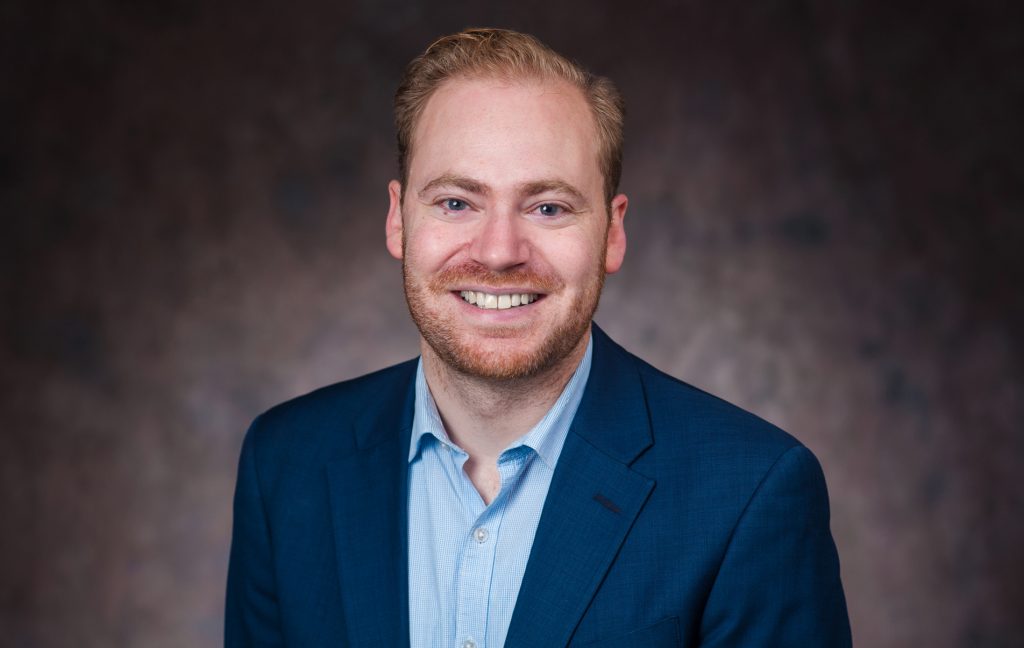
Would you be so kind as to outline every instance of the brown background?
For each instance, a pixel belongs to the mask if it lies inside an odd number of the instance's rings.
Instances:
[[[418,4],[356,0],[285,5],[97,1],[5,3],[0,11],[0,254],[0,407],[0,644],[7,646],[215,646],[220,639],[235,462],[243,430],[254,415],[281,399],[412,356],[417,342],[401,296],[398,264],[383,251],[384,184],[394,173],[390,99],[402,65],[436,36],[478,23],[524,29],[619,82],[629,102],[625,190],[631,195],[627,267],[609,282],[598,320],[625,346],[677,376],[736,402],[793,432],[818,454],[827,474],[850,611],[858,646],[1024,646],[1024,364],[1022,115],[1024,111],[1022,12],[997,3],[965,10],[935,2],[898,10],[883,2],[551,2]]]

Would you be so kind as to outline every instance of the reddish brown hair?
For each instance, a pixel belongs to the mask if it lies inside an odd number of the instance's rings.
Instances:
[[[394,112],[397,135],[399,171],[403,189],[407,184],[414,128],[429,98],[446,80],[456,77],[495,77],[503,79],[557,79],[566,81],[580,90],[590,106],[597,128],[600,147],[599,163],[604,179],[605,200],[610,203],[617,191],[622,167],[624,103],[619,92],[609,79],[594,75],[551,49],[532,36],[504,29],[472,28],[437,40],[408,65],[395,96]]]

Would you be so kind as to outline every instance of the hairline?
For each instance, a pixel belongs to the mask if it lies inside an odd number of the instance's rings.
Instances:
[[[426,104],[439,87],[448,81],[463,78],[491,78],[510,83],[536,81],[561,81],[577,88],[581,93],[596,127],[595,134],[599,148],[598,165],[603,181],[603,200],[610,207],[619,191],[623,165],[624,125],[625,106],[622,94],[610,78],[595,74],[551,48],[532,35],[507,29],[479,27],[472,27],[437,39],[407,65],[395,94],[394,111],[398,148],[399,177],[403,186],[407,183],[415,129]]]
[[[404,177],[399,179],[401,191],[400,198],[403,204],[412,167],[412,161],[416,148],[417,135],[421,121],[430,103],[441,90],[454,83],[470,81],[492,81],[505,82],[509,84],[540,84],[551,83],[563,85],[576,91],[578,98],[582,100],[590,117],[591,127],[597,140],[601,140],[600,126],[592,105],[584,89],[572,81],[554,73],[547,73],[543,71],[519,71],[510,69],[480,70],[471,69],[462,71],[446,78],[436,85],[424,99],[412,122],[406,152],[406,162],[404,166]],[[602,202],[610,204],[612,196],[605,196],[604,185],[606,180],[602,162],[603,152],[599,146],[595,162],[602,177]],[[445,174],[439,177],[450,176],[454,177],[460,174]],[[436,178],[425,186],[423,192]],[[574,188],[574,192],[582,196],[580,192]]]

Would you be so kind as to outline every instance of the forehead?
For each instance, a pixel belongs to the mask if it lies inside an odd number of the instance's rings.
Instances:
[[[599,145],[594,117],[581,91],[563,80],[520,80],[456,78],[446,81],[430,97],[414,129],[409,179],[429,180],[426,176],[455,172],[472,177],[495,176],[481,180],[503,183],[555,176],[577,182],[589,182],[596,173],[599,177],[598,160]]]

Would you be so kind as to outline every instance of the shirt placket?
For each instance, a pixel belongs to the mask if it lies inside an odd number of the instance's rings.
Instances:
[[[501,485],[498,494],[477,518],[465,542],[459,567],[457,599],[456,647],[461,648],[480,648],[487,644],[486,638],[493,573],[501,523],[509,500],[508,494],[512,490],[524,462],[521,451],[504,453],[498,463]],[[468,477],[463,474],[474,494],[478,496]]]
[[[477,520],[465,539],[458,576],[456,637],[458,648],[477,648],[485,645],[489,591],[494,563],[496,540],[495,524],[503,511],[503,506],[490,506]]]

